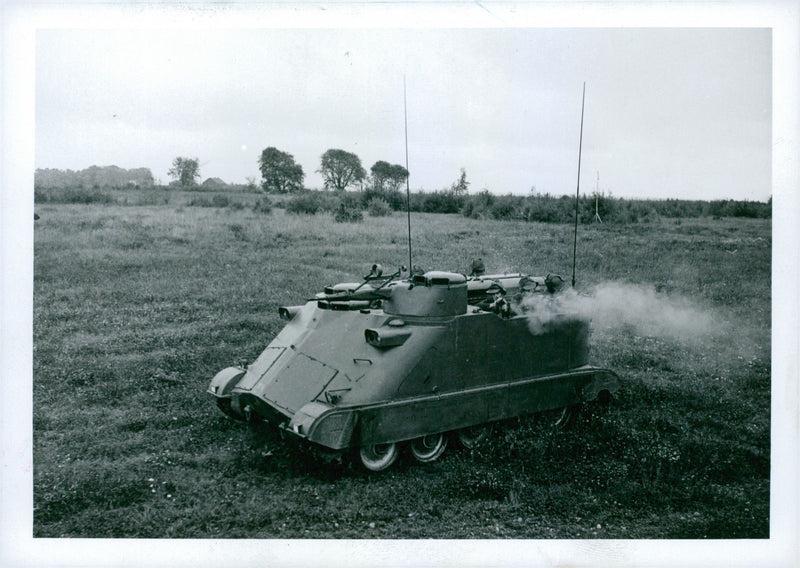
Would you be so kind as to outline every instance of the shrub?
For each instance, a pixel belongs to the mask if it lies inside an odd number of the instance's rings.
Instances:
[[[320,210],[327,212],[334,213],[338,207],[341,200],[341,198],[338,194],[327,191],[320,191],[315,194],[319,204]]]
[[[367,210],[370,216],[375,217],[391,216],[392,209],[389,203],[381,197],[372,197],[367,204]]]
[[[548,195],[541,196],[532,196],[525,199],[521,214],[523,219],[530,222],[564,223],[574,219],[574,203],[570,200],[564,200],[555,198]]]
[[[272,209],[272,203],[269,197],[264,196],[257,201],[256,202],[253,207],[253,211],[257,213],[271,213]]]
[[[70,188],[46,190],[42,188],[35,188],[34,195],[34,201],[37,203],[76,203],[83,204],[96,203],[107,204],[117,202],[112,195],[97,188],[90,189],[86,188]]]
[[[286,203],[286,212],[294,214],[301,214],[314,215],[320,210],[320,200],[316,194],[310,193],[298,195]]]
[[[477,194],[468,198],[461,209],[461,213],[465,216],[474,219],[491,217],[491,208],[494,204],[495,200],[495,196],[491,194],[488,190],[484,189]]]
[[[149,191],[144,191],[134,197],[133,204],[142,206],[147,205],[167,205],[170,201],[170,194],[167,192],[159,190],[151,190]]]
[[[231,232],[237,240],[244,241],[248,240],[245,228],[244,226],[238,223],[230,224],[228,227]]]
[[[204,197],[194,197],[187,202],[187,206],[206,207],[214,207],[213,203],[208,198]]]
[[[344,195],[341,200],[334,214],[334,220],[339,223],[346,222],[361,222],[363,219],[363,212],[358,201],[354,196]]]
[[[465,197],[449,190],[443,190],[441,191],[435,191],[430,193],[422,194],[421,203],[419,203],[419,211],[433,213],[458,213],[462,208],[465,202]]]
[[[518,219],[522,217],[520,204],[522,199],[509,195],[500,197],[497,201],[491,208],[491,216],[496,219],[505,220]]]
[[[242,210],[245,206],[241,201],[233,200],[228,195],[213,195],[210,199],[206,197],[202,196],[193,197],[187,204],[188,206],[207,207],[213,207],[222,208],[227,207],[236,210]]]
[[[226,207],[230,205],[231,201],[229,197],[224,195],[212,195],[212,206],[217,207]]]
[[[363,202],[368,205],[374,198],[379,198],[385,201],[390,206],[392,210],[398,210],[405,209],[406,203],[406,198],[403,192],[398,189],[382,189],[371,187],[369,187],[363,191]]]

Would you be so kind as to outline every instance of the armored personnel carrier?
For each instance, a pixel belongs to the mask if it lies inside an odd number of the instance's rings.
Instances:
[[[417,461],[430,462],[440,457],[452,435],[468,448],[487,435],[492,422],[546,410],[564,409],[560,421],[569,421],[577,404],[613,395],[619,387],[614,372],[588,365],[589,319],[574,313],[550,314],[543,325],[531,326],[532,304],[524,299],[539,295],[545,300],[561,295],[564,282],[558,276],[533,277],[522,274],[482,274],[482,263],[474,264],[470,275],[435,270],[402,278],[403,269],[385,277],[379,264],[359,283],[344,283],[328,287],[305,304],[279,308],[279,315],[287,324],[255,361],[244,367],[229,367],[216,374],[208,389],[222,411],[239,420],[263,419],[327,452],[349,452],[370,471],[389,469],[404,446]]]

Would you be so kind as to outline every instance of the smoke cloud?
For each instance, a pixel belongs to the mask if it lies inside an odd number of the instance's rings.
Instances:
[[[535,334],[545,333],[555,321],[571,317],[591,318],[595,329],[612,331],[616,329],[633,328],[638,335],[667,338],[689,338],[702,336],[714,331],[716,324],[711,314],[687,299],[659,293],[647,286],[616,282],[606,282],[596,286],[585,295],[569,289],[557,294],[529,295],[522,300],[517,308],[528,316],[530,331]]]

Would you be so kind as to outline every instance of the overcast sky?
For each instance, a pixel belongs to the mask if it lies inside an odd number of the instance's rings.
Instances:
[[[320,187],[319,156],[331,147],[358,154],[366,171],[378,160],[405,164],[403,81],[407,86],[409,165],[412,189],[438,190],[455,182],[463,166],[473,193],[485,187],[495,193],[574,193],[577,173],[582,84],[586,82],[581,189],[587,193],[599,188],[620,197],[767,199],[771,194],[771,35],[769,29],[379,29],[167,30],[39,29],[36,36],[36,168],[80,169],[92,166],[148,167],[164,184],[174,156],[199,157],[202,176],[241,184],[250,176],[260,178],[257,161],[262,149],[271,146],[292,154],[305,171],[307,187]]]

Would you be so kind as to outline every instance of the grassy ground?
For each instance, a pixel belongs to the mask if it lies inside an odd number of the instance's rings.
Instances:
[[[276,434],[226,420],[204,392],[210,378],[223,367],[256,357],[281,327],[277,306],[297,303],[330,283],[359,279],[375,260],[392,269],[407,262],[405,215],[337,225],[328,214],[307,217],[229,208],[189,207],[175,201],[167,204],[39,204],[35,232],[34,330],[34,536],[49,537],[578,538],[764,538],[769,536],[770,404],[770,273],[771,229],[769,220],[699,219],[624,226],[581,227],[578,263],[578,289],[588,290],[593,282],[620,281],[653,287],[669,298],[689,298],[716,322],[713,333],[684,339],[649,336],[628,325],[594,333],[592,363],[616,370],[624,378],[621,394],[609,407],[589,407],[571,432],[554,431],[544,415],[504,423],[489,441],[471,452],[451,447],[438,462],[426,465],[404,462],[384,475],[367,474],[346,466],[322,464]],[[414,215],[414,263],[426,268],[466,271],[471,258],[481,256],[490,271],[519,270],[535,274],[571,273],[571,226],[464,219],[461,215]]]

